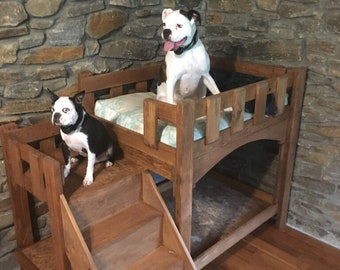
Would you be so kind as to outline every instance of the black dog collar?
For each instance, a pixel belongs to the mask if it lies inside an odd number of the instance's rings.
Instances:
[[[188,45],[184,47],[180,47],[176,50],[174,52],[176,55],[180,55],[185,51],[190,49],[191,48],[197,43],[198,39],[198,32],[197,29],[192,40]]]

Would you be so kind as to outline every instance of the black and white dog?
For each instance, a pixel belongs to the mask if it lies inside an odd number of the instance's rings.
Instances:
[[[162,67],[157,89],[157,99],[165,102],[174,104],[185,98],[201,98],[206,96],[207,87],[212,94],[217,94],[220,92],[214,80],[209,73],[210,69],[210,60],[207,52],[199,37],[196,22],[201,22],[200,14],[197,11],[191,10],[187,12],[182,10],[163,9],[162,16],[163,26],[162,37],[164,41],[164,50],[167,52],[165,58],[165,65]]]
[[[83,183],[84,186],[90,186],[93,182],[94,163],[106,161],[106,166],[111,166],[115,155],[119,145],[113,140],[102,123],[87,113],[81,105],[85,92],[83,91],[76,94],[72,97],[68,97],[64,96],[60,97],[51,90],[47,89],[51,95],[52,103],[51,109],[52,113],[51,124],[60,126],[60,133],[63,141],[62,145],[62,149],[65,160],[64,177],[69,175],[71,167],[71,162],[70,149],[88,158],[86,173]]]

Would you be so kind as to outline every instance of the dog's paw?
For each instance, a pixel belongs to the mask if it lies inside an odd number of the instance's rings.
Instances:
[[[106,160],[105,166],[106,168],[111,166],[114,164],[112,162],[108,160],[107,162]]]
[[[89,186],[93,183],[93,177],[85,177],[83,181],[83,186],[86,186],[84,187]]]

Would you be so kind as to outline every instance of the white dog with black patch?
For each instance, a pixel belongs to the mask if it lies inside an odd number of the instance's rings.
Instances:
[[[212,94],[218,94],[220,92],[214,80],[209,73],[210,69],[210,60],[206,50],[198,35],[196,26],[196,22],[201,22],[200,14],[197,11],[191,10],[187,12],[182,10],[164,9],[162,13],[163,28],[162,35],[164,42],[164,50],[166,51],[165,62],[161,69],[160,79],[157,88],[157,99],[168,103],[175,104],[185,98],[201,98],[206,96],[207,87]]]

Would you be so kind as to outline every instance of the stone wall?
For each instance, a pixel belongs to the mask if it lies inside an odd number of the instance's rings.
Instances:
[[[41,89],[45,87],[67,94],[76,91],[76,74],[83,69],[98,73],[141,65],[160,59],[164,56],[159,35],[161,21],[160,16],[163,7],[194,8],[200,12],[203,19],[198,31],[210,54],[220,55],[257,62],[290,66],[308,66],[308,78],[290,204],[288,225],[340,248],[340,126],[339,122],[340,86],[340,4],[338,0],[214,0],[210,1],[140,0],[6,0],[0,2],[0,123],[16,121],[25,125],[49,116],[50,99]],[[15,243],[6,177],[1,162],[0,195],[0,264],[6,261],[10,264]],[[42,231],[48,231],[46,219],[42,218],[39,224]],[[40,205],[39,211],[46,214],[46,209]]]

